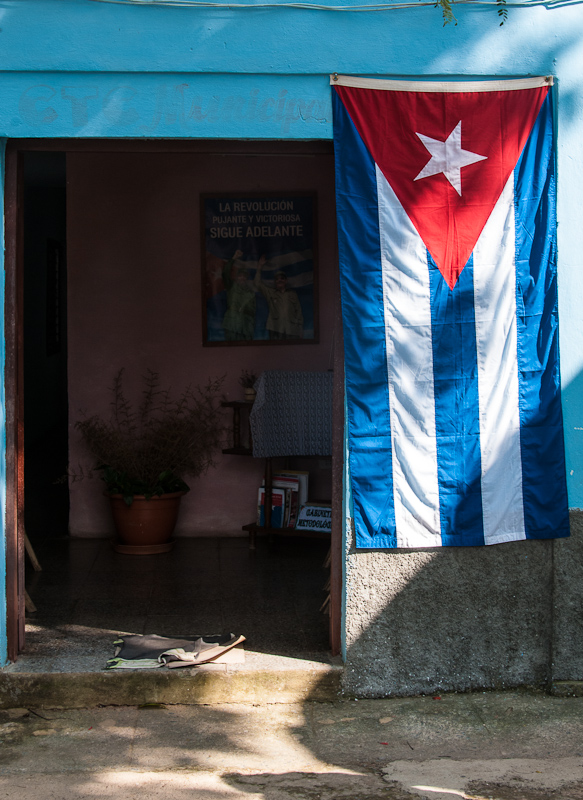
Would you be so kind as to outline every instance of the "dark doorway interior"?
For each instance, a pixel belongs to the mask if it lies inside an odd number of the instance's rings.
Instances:
[[[24,425],[25,527],[31,541],[38,541],[49,536],[63,536],[67,534],[68,516],[68,488],[63,478],[67,470],[68,447],[67,370],[67,306],[66,251],[66,158],[63,152],[26,152],[23,161],[23,275]]]

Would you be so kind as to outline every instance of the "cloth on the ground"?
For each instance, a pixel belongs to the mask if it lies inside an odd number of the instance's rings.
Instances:
[[[163,667],[185,667],[199,665],[213,660],[245,640],[245,636],[232,634],[195,636],[187,638],[170,638],[157,635],[137,635],[133,634],[120,636],[114,643],[116,648],[114,657],[107,662],[106,669],[151,669]]]
[[[255,386],[257,394],[250,416],[254,457],[330,455],[332,450],[332,388],[333,376],[331,372],[293,371],[272,370],[263,372]]]

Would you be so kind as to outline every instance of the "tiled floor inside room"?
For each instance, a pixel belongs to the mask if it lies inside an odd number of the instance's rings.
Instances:
[[[27,590],[38,611],[27,616],[25,653],[7,670],[34,672],[94,671],[103,669],[108,658],[113,656],[113,642],[119,633],[154,633],[169,637],[232,632],[246,636],[245,651],[249,652],[328,662],[328,616],[319,610],[326,596],[324,588],[329,572],[324,567],[329,541],[278,536],[271,545],[266,538],[258,539],[256,551],[250,551],[247,538],[178,538],[172,552],[147,557],[114,553],[109,540],[56,537],[32,541],[43,571],[35,574],[27,560]]]

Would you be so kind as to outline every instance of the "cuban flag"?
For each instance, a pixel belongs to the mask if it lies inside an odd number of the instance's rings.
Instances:
[[[333,76],[334,130],[342,302],[345,345],[349,464],[357,548],[378,548],[486,545],[518,540],[569,536],[559,371],[556,260],[555,164],[551,78],[461,83],[373,80]]]

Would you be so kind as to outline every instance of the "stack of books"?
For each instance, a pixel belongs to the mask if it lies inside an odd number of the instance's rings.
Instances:
[[[274,474],[272,484],[272,499],[271,528],[294,528],[296,524],[300,507],[307,502],[308,494],[308,484],[309,472],[289,470],[283,470]],[[265,519],[264,511],[265,499],[265,480],[258,492],[258,506],[257,525],[263,528]]]

